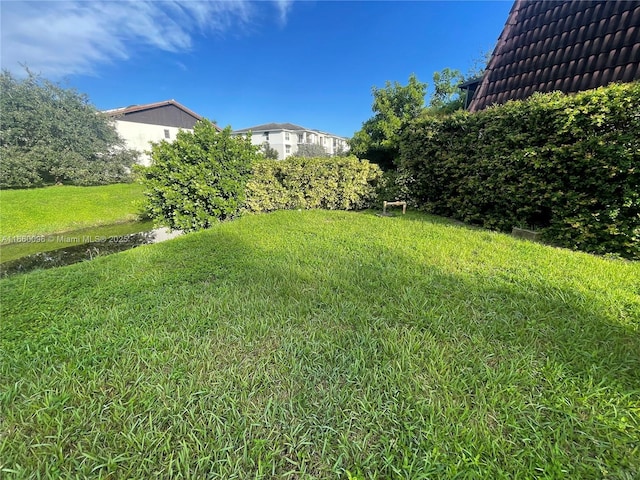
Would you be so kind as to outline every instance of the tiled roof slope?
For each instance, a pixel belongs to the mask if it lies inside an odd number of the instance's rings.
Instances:
[[[595,1],[564,0],[558,1],[516,0],[511,11],[480,85],[469,107],[469,111],[477,111],[495,103],[500,104],[513,99],[524,99],[536,91],[545,92],[558,90],[568,93],[595,88],[613,82],[628,82],[640,79],[640,1],[617,1],[613,0]]]

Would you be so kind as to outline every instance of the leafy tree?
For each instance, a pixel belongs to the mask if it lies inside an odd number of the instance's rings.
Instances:
[[[484,53],[472,60],[472,65],[468,69],[464,76],[465,77],[465,81],[474,78],[481,77],[484,73],[491,59],[492,55],[492,51],[485,51]]]
[[[294,155],[295,157],[310,158],[315,158],[328,157],[329,155],[325,148],[321,145],[317,144],[310,144],[304,143],[298,145],[298,150]]]
[[[466,79],[459,70],[447,68],[445,68],[439,72],[434,72],[433,77],[434,91],[431,96],[429,105],[431,111],[437,112],[448,113],[458,110],[464,107],[464,93],[460,90],[459,85]]]
[[[362,159],[367,159],[378,164],[384,169],[393,168],[395,159],[399,153],[399,134],[403,127],[410,121],[418,117],[424,107],[424,99],[426,91],[426,84],[419,82],[416,76],[412,74],[407,85],[403,86],[396,82],[392,83],[387,81],[384,88],[373,87],[372,92],[374,98],[372,109],[375,115],[363,123],[362,129],[355,133],[353,138],[349,141],[351,152]]]
[[[465,104],[467,92],[461,90],[458,86],[462,83],[482,76],[491,57],[491,52],[488,52],[473,61],[472,65],[464,75],[459,70],[447,68],[433,74],[434,91],[430,98],[427,114],[439,116],[449,114],[457,110],[463,109]]]
[[[274,148],[271,147],[269,143],[265,141],[262,145],[261,148],[261,152],[265,158],[270,159],[277,160],[279,155],[278,151]]]
[[[336,148],[334,154],[334,156],[341,157],[347,157],[352,155],[351,151],[346,150],[343,145],[339,144]]]
[[[126,149],[109,118],[96,110],[85,95],[46,80],[28,70],[25,79],[18,79],[5,69],[0,75],[0,109],[2,113],[0,128],[0,188],[21,188],[56,183],[67,183],[83,185],[105,184],[130,180],[130,167],[137,159],[137,152]]]
[[[260,158],[259,147],[251,144],[250,136],[232,136],[230,126],[219,132],[209,120],[202,120],[195,125],[193,132],[180,131],[172,143],[165,141],[153,143],[151,151],[152,163],[149,167],[136,166],[141,182],[145,187],[145,207],[148,214],[159,224],[186,231],[193,231],[208,228],[220,221],[232,218],[237,215],[245,197],[245,187],[253,162]]]

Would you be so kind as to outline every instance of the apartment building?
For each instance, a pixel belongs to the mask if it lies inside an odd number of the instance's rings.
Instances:
[[[262,145],[266,142],[274,149],[278,152],[278,158],[283,159],[296,153],[300,144],[314,144],[322,146],[328,154],[332,156],[339,154],[348,150],[347,139],[333,134],[317,130],[310,129],[290,123],[270,123],[233,131],[232,135],[245,135],[251,131],[251,135],[252,144],[257,145]]]

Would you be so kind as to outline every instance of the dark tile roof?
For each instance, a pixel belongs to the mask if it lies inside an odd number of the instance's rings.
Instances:
[[[270,131],[288,130],[292,131],[303,130],[310,130],[303,127],[294,124],[288,123],[270,123],[247,128],[236,130],[232,133],[239,133],[253,131],[253,132]]]
[[[568,93],[594,88],[613,82],[628,82],[640,79],[640,1],[605,0],[595,1],[562,0],[558,1],[540,0],[516,0],[513,6],[479,87],[469,107],[471,111],[480,110],[492,104],[500,104],[513,99],[523,99],[535,92],[546,92],[558,90]]]

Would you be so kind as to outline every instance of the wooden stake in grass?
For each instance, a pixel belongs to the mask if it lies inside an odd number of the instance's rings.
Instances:
[[[386,216],[387,211],[386,213],[387,206],[402,206],[403,214],[403,216],[406,212],[406,201],[398,201],[392,202],[384,201],[383,204],[383,214],[385,214]]]

